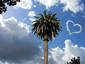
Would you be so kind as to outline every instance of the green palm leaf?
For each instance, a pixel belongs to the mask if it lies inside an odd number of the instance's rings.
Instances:
[[[53,16],[51,12],[47,12],[49,13],[47,15],[46,10],[44,10],[44,14],[38,14],[38,16],[33,16],[37,19],[36,20],[32,22],[34,23],[33,26],[33,30],[31,31],[35,32],[33,33],[42,39],[44,39],[44,35],[47,35],[47,39],[50,40],[52,40],[52,36],[53,38],[57,37],[55,36],[58,35],[59,31],[61,31],[61,28],[60,21],[57,17],[58,15],[57,14],[53,14]]]

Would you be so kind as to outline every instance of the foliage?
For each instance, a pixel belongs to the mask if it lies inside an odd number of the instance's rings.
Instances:
[[[20,2],[20,0],[0,0],[0,14],[2,14],[2,13],[7,11],[7,6],[5,5],[13,6],[17,4],[17,2]]]
[[[52,36],[54,40],[57,34],[58,36],[58,32],[61,31],[60,21],[57,17],[57,16],[56,12],[55,14],[53,14],[50,12],[49,11],[47,15],[46,11],[45,9],[43,14],[38,14],[38,16],[35,16],[36,20],[34,21],[33,22],[33,27],[32,31],[33,31],[35,35],[42,39],[44,39],[44,36],[47,35],[47,40],[49,40],[47,41],[52,40]]]
[[[74,58],[76,57],[72,58],[70,62],[67,62],[67,64],[80,64],[80,57]]]

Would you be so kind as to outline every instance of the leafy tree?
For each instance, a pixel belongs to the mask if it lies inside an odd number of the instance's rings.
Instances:
[[[17,4],[17,2],[20,2],[20,0],[0,0],[0,14],[2,14],[2,13],[7,11],[7,6],[5,5],[13,6]]]
[[[32,30],[36,36],[44,40],[44,64],[48,64],[48,41],[52,40],[52,37],[54,41],[57,34],[58,36],[59,31],[61,31],[61,28],[59,19],[57,18],[57,14],[52,14],[50,11],[47,15],[46,11],[44,11],[44,14],[40,14],[37,16],[35,16],[36,20],[34,21],[33,22],[33,29]]]
[[[76,57],[72,58],[70,62],[67,62],[67,64],[80,64],[80,57],[74,58]]]

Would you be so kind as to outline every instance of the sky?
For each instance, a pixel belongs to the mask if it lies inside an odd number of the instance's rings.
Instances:
[[[7,7],[7,11],[1,15],[0,16],[0,64],[43,64],[43,53],[44,45],[43,40],[40,39],[35,36],[31,30],[32,28],[32,21],[36,20],[35,19],[34,16],[40,13],[44,13],[43,12],[45,9],[47,12],[47,14],[50,10],[53,14],[56,13],[58,14],[58,18],[60,19],[60,23],[62,27],[61,32],[59,32],[59,35],[57,35],[56,39],[48,42],[48,63],[51,64],[66,64],[67,61],[70,61],[71,58],[78,56],[80,56],[81,61],[80,59],[81,64],[84,64],[85,62],[85,28],[85,0],[20,0],[22,1],[16,4],[18,5],[10,7],[8,5]]]

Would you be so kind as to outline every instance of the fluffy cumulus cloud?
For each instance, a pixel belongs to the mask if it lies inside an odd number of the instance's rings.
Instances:
[[[34,1],[34,2],[38,2],[44,5],[47,9],[53,6],[55,6],[59,5],[64,4],[63,11],[68,11],[69,10],[75,13],[80,12],[78,11],[83,11],[84,9],[84,4],[80,2],[82,1],[80,0],[21,0],[21,2],[17,2],[19,3],[15,6],[18,7],[25,9],[31,9],[33,5],[33,7],[37,7],[36,6],[33,2]]]
[[[68,60],[69,62],[71,58],[72,59],[74,57],[80,56],[81,61],[80,59],[81,64],[84,64],[85,62],[85,48],[83,47],[78,47],[78,45],[72,45],[74,44],[70,41],[72,40],[65,40],[65,48],[62,49],[58,47],[49,49],[49,54],[48,58],[49,56],[48,63],[51,64],[66,64]],[[33,64],[35,64],[33,63],[38,64],[43,64],[43,57],[38,55],[36,58],[37,59],[32,60],[29,62],[26,63],[31,64],[29,63]]]
[[[80,0],[34,0],[37,1],[46,6],[47,9],[53,6],[60,5],[60,4],[64,4],[63,11],[68,11],[69,10],[75,13],[80,12],[78,11],[83,11],[84,7],[84,4],[80,2],[82,1]]]
[[[4,19],[2,15],[0,15],[0,64],[20,64],[26,62],[24,61],[28,61],[32,59],[32,61],[34,57],[39,54],[40,48],[39,50],[38,45],[35,41],[32,35],[30,30],[30,26],[24,23],[18,21],[13,17],[12,17],[8,19]]]
[[[60,4],[61,3],[65,5],[63,8],[63,11],[68,11],[69,10],[75,13],[80,12],[78,11],[83,11],[84,6],[83,2],[81,5],[80,1],[81,3],[81,0],[60,0]]]
[[[31,9],[32,5],[32,0],[20,0],[22,1],[18,2],[17,7],[20,7],[26,9]]]
[[[21,0],[21,2],[17,2],[19,3],[15,6],[18,7],[25,9],[31,9],[33,5],[33,7],[37,7],[36,6],[33,2],[34,1],[35,2],[39,2],[39,3],[44,5],[47,9],[53,6],[55,6],[59,5],[64,4],[63,11],[68,11],[69,10],[75,13],[80,12],[78,11],[83,11],[84,7],[84,4],[80,2],[82,1],[80,0]]]
[[[78,45],[73,45],[71,41],[72,40],[65,40],[65,48],[61,49],[58,47],[50,49],[49,52],[50,53],[49,56],[49,64],[53,64],[52,63],[55,64],[67,64],[65,63],[71,59],[71,58],[75,57],[80,56],[81,60],[81,64],[84,64],[85,62],[85,54],[84,56],[85,52],[85,48],[83,47],[78,47]],[[53,63],[53,62],[54,62],[55,63]]]
[[[24,23],[18,21],[13,17],[12,17],[8,19],[4,19],[2,15],[0,15],[0,19],[1,17],[0,22],[0,64],[43,64],[43,56],[42,47],[39,47],[41,46],[37,43],[36,42],[34,38],[31,33],[30,28],[29,30],[30,26]],[[80,57],[81,64],[84,64],[85,62],[85,47],[79,47],[78,45],[74,45],[71,41],[72,40],[65,40],[65,47],[62,49],[58,47],[54,48],[50,48],[48,54],[49,52],[49,54],[48,58],[49,56],[48,63],[51,64],[64,64],[72,58],[77,56],[81,56]]]
[[[34,0],[37,1],[46,6],[47,9],[55,5],[58,5],[56,4],[60,1],[58,0]]]

